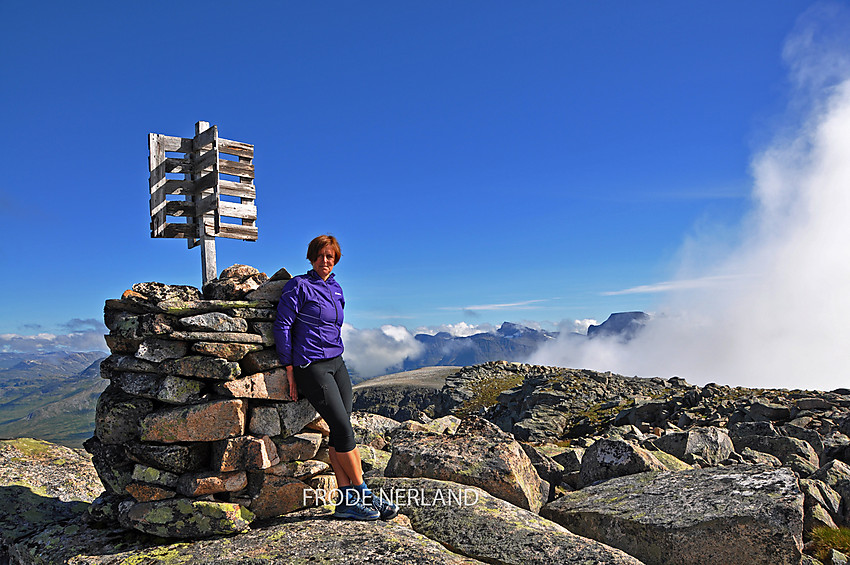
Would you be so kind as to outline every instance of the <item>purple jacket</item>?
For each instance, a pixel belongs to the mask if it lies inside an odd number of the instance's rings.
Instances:
[[[277,313],[273,328],[278,356],[283,365],[306,365],[314,361],[333,358],[343,353],[341,330],[343,322],[343,310],[345,302],[341,287],[335,280],[332,273],[325,282],[312,268],[307,274],[297,276],[288,281],[283,290],[277,309]]]

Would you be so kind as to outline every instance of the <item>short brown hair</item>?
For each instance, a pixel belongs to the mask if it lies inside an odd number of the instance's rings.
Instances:
[[[320,251],[326,246],[331,246],[335,255],[334,265],[338,264],[342,255],[340,246],[337,240],[333,235],[319,235],[311,241],[308,247],[306,258],[313,264],[318,258]]]

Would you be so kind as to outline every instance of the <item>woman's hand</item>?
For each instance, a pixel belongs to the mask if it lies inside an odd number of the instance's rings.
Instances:
[[[292,401],[297,401],[298,399],[297,387],[295,382],[294,375],[293,367],[294,366],[290,365],[285,367],[289,388],[289,394]]]

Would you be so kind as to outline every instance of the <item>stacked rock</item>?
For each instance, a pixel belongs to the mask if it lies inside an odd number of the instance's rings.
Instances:
[[[125,527],[165,537],[193,538],[244,531],[252,521],[292,512],[317,500],[313,488],[331,491],[336,485],[329,469],[326,444],[327,428],[306,400],[290,401],[287,377],[276,355],[272,330],[276,304],[289,275],[283,268],[270,278],[252,267],[234,264],[202,289],[151,282],[136,284],[119,299],[105,301],[105,322],[110,332],[105,338],[112,354],[101,363],[101,376],[110,380],[97,405],[95,436],[85,443],[106,491],[93,508],[96,514],[115,517]]]

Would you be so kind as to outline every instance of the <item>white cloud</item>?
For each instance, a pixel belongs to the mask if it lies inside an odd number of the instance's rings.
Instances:
[[[399,370],[404,360],[409,357],[413,358],[421,354],[423,347],[404,326],[385,325],[378,329],[358,329],[344,322],[342,330],[342,335],[345,346],[345,361],[362,377],[370,377],[394,372]]]
[[[434,335],[441,332],[447,333],[454,337],[466,337],[477,334],[484,333],[491,333],[495,332],[497,328],[490,324],[469,324],[465,322],[460,322],[456,324],[445,324],[437,326],[419,327],[415,329],[415,334],[423,334]]]
[[[560,332],[577,333],[586,335],[588,328],[592,325],[598,325],[598,322],[594,319],[583,319],[581,320],[575,320],[571,321],[567,320],[563,321],[560,326]]]
[[[723,284],[728,284],[741,276],[736,275],[715,275],[692,279],[686,279],[660,282],[647,285],[642,285],[621,290],[603,292],[602,295],[609,296],[636,294],[662,293],[713,287]]]
[[[850,262],[847,258],[847,246],[850,241],[850,77],[850,18],[848,9],[830,5],[825,14],[822,7],[804,14],[784,53],[798,88],[791,110],[796,115],[804,105],[809,108],[808,117],[780,135],[752,160],[754,208],[742,224],[737,245],[730,250],[709,239],[686,242],[688,258],[712,258],[700,273],[683,264],[683,280],[617,291],[621,294],[664,291],[670,294],[656,318],[628,345],[605,339],[584,340],[562,339],[541,349],[530,361],[641,375],[681,376],[700,385],[710,381],[746,386],[830,389],[847,385],[850,362]]]

